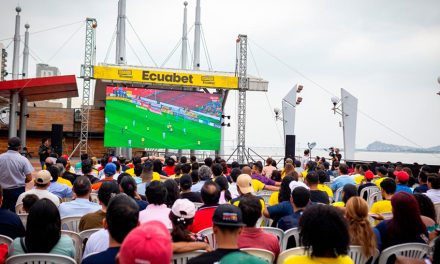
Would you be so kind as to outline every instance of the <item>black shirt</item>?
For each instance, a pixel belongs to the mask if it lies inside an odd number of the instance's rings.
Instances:
[[[0,235],[4,235],[14,239],[17,237],[23,237],[25,234],[25,229],[19,217],[14,213],[6,209],[0,208]]]
[[[205,253],[197,257],[191,259],[186,263],[189,264],[212,264],[218,262],[225,256],[230,253],[241,251],[238,249],[217,249],[217,250],[210,252]]]
[[[105,251],[95,254],[85,258],[86,259],[82,260],[82,264],[109,264],[116,263],[116,255],[118,254],[120,247],[112,247],[110,248],[109,248]]]
[[[202,203],[201,194],[198,192],[189,192],[187,193],[181,193],[180,196],[181,199],[187,199],[194,203]]]
[[[310,190],[310,198],[311,202],[327,204],[329,204],[329,198],[326,192],[325,191],[315,190]]]

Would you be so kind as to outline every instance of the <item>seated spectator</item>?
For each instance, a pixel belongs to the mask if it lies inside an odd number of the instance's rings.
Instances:
[[[391,213],[392,211],[391,199],[393,196],[396,190],[396,183],[391,179],[386,179],[382,181],[380,185],[381,189],[382,200],[378,201],[374,203],[373,204],[370,209],[370,213],[373,218],[376,219],[375,224],[376,225],[380,223],[380,220],[384,220],[384,218],[381,214],[387,213]]]
[[[79,225],[79,230],[82,231],[89,229],[98,228],[103,228],[103,220],[105,217],[107,211],[107,207],[111,197],[119,193],[119,189],[118,185],[114,182],[109,181],[103,183],[98,191],[98,196],[99,204],[101,205],[101,209],[95,212],[89,213],[84,215],[81,219]]]
[[[163,169],[163,165],[161,160],[160,159],[157,159],[153,160],[153,171],[158,173],[160,175],[166,177],[168,177],[168,175],[165,171],[161,170]]]
[[[149,204],[145,201],[143,201],[137,192],[137,186],[135,181],[133,177],[124,177],[121,182],[120,186],[123,192],[133,199],[137,204],[139,206],[139,210],[144,210],[147,206]]]
[[[364,188],[369,187],[376,186],[372,181],[374,177],[374,175],[372,171],[371,170],[367,170],[365,173],[364,177],[363,184],[360,185],[358,189],[358,194],[360,195],[361,192]],[[363,199],[366,200],[368,199],[367,194],[368,193],[365,193]]]
[[[354,177],[349,176],[348,173],[348,166],[345,164],[340,164],[338,170],[339,176],[335,178],[335,179],[331,185],[331,188],[333,192],[337,191],[338,189],[343,187],[347,184],[351,184],[354,185],[356,184],[353,178]]]
[[[62,157],[58,157],[56,161],[56,164],[61,164],[63,167],[63,171],[62,169],[60,180],[59,178],[60,183],[64,183],[64,181],[62,182],[60,181],[64,180],[68,180],[70,184],[69,187],[73,187],[73,183],[78,175],[77,176],[74,172],[70,172],[67,167],[68,166],[68,162],[66,158]],[[65,182],[66,184],[68,183],[66,182]]]
[[[114,177],[116,175],[117,171],[117,166],[113,163],[107,163],[104,169],[104,175],[105,175],[104,179],[98,181],[92,184],[92,189],[94,190],[98,190],[104,181],[116,181]],[[119,174],[118,175],[119,177]]]
[[[263,169],[262,164],[258,162],[257,162],[253,165],[252,172],[252,176],[251,174],[252,179],[258,180],[264,184],[266,185],[275,186],[280,186],[281,183],[280,182],[276,182],[266,177],[261,174]]]
[[[141,170],[142,159],[139,157],[133,157],[132,162],[132,168],[125,170],[125,173],[127,173],[132,176],[139,176],[135,174],[138,173],[139,173],[140,176]],[[111,162],[113,161],[108,161]]]
[[[412,195],[405,192],[396,192],[391,199],[393,217],[392,219],[383,221],[379,224],[376,227],[380,234],[382,250],[395,245],[406,243],[422,243],[426,244],[428,240],[428,235],[424,224],[421,218],[420,211],[417,201]]]
[[[428,174],[423,171],[420,171],[418,178],[419,186],[414,189],[414,193],[426,193],[428,190],[429,189],[427,184]]]
[[[412,191],[410,187],[408,187],[409,176],[407,172],[403,171],[395,171],[394,174],[396,177],[396,193],[401,191],[406,192],[410,194],[412,194]]]
[[[21,237],[25,235],[25,230],[23,225],[20,219],[16,214],[5,208],[1,208],[1,206],[3,202],[3,190],[0,184],[0,235],[8,236],[9,237],[13,239],[17,237]],[[31,195],[37,198],[36,195]],[[24,198],[31,196],[29,195]]]
[[[307,176],[305,180],[310,192],[310,201],[316,203],[330,204],[329,203],[329,198],[326,192],[322,191],[318,189],[319,180],[319,176],[318,175],[315,171],[312,171],[307,174]]]
[[[57,196],[48,191],[48,188],[50,184],[50,182],[52,178],[50,172],[46,170],[40,170],[37,174],[34,180],[34,184],[35,188],[27,191],[19,195],[16,205],[22,203],[22,199],[27,195],[29,194],[33,194],[37,195],[40,199],[46,198],[52,201],[56,206],[60,206],[60,198]]]
[[[168,179],[164,181],[164,184],[167,190],[167,197],[165,203],[169,209],[170,208],[171,208],[175,201],[176,200],[179,198],[179,187],[175,179]]]
[[[239,206],[241,199],[247,196],[254,196],[253,191],[252,183],[252,179],[249,175],[245,174],[241,174],[237,179],[237,188],[239,195],[237,198],[230,200],[230,204],[237,206]],[[258,196],[255,196],[260,199],[261,208],[264,209],[265,207],[265,203],[263,198]]]
[[[127,235],[122,244],[118,255],[117,256],[117,263],[136,263],[167,264],[172,263],[172,245],[169,232],[163,224],[157,221],[152,221],[147,224],[141,225],[135,228]]]
[[[80,175],[86,176],[92,184],[99,182],[99,178],[97,178],[97,174],[93,173],[93,169],[91,160],[90,159],[86,159],[81,161],[81,173],[77,173]]]
[[[190,175],[192,179],[192,183],[193,185],[197,183],[199,181],[198,170],[198,169],[196,170],[192,170],[190,174]]]
[[[237,189],[237,184],[236,182],[238,177],[241,173],[241,170],[238,168],[233,168],[230,173],[230,176],[232,181],[229,185],[229,190],[231,194],[231,198],[233,199],[239,196]]]
[[[434,204],[440,202],[440,178],[437,174],[433,173],[428,176],[428,191],[424,194],[427,195],[429,197]]]
[[[174,179],[175,178],[180,178],[182,174],[182,165],[180,164],[176,164],[174,167],[174,173],[171,175],[168,176]]]
[[[116,263],[116,257],[119,251],[121,245],[124,239],[132,229],[139,225],[139,212],[137,204],[129,197],[123,194],[119,194],[110,200],[107,210],[106,216],[103,222],[104,228],[108,230],[109,236],[109,246],[107,250],[87,257],[83,259],[82,264],[107,264]]]
[[[180,194],[179,198],[182,199],[187,199],[195,203],[202,203],[201,196],[199,192],[192,192],[191,189],[192,183],[192,179],[190,175],[186,174],[184,174],[180,179]]]
[[[286,259],[284,263],[287,264],[301,264],[305,263],[310,264],[326,263],[339,264],[350,264],[354,263],[348,255],[347,257],[350,240],[347,223],[342,214],[341,211],[331,206],[321,205],[313,205],[306,210],[301,218],[299,225],[301,245],[305,247],[307,254],[300,256],[292,256]]]
[[[191,172],[191,165],[188,163],[182,163],[181,166],[182,174],[190,174]]]
[[[167,208],[165,203],[167,198],[167,190],[163,182],[156,181],[152,181],[146,190],[146,194],[147,200],[149,204],[144,210],[140,211],[139,216],[139,222],[142,224],[146,222],[156,220],[162,222],[168,229],[172,228],[172,224],[169,218],[170,208]]]
[[[58,181],[60,175],[60,171],[57,166],[53,165],[47,168],[47,169],[51,175],[52,179],[50,184],[47,190],[62,199],[65,198],[71,198],[73,194],[71,188],[64,184],[60,184]]]
[[[65,172],[65,168],[64,168],[63,164],[59,163],[55,163],[55,164],[51,166],[53,166],[57,167],[59,171],[58,177],[56,181],[57,183],[65,185],[70,188],[72,188],[73,184],[68,180],[61,177],[64,173]]]
[[[357,189],[357,188],[355,185],[351,184],[346,184],[343,188],[341,195],[342,197],[342,201],[333,203],[332,205],[336,207],[344,208],[345,207],[346,203],[350,198],[354,196],[358,196]],[[343,165],[342,163],[341,165]]]
[[[221,192],[220,197],[219,204],[223,204],[228,203],[232,200],[231,194],[228,189],[229,189],[229,185],[228,181],[225,176],[220,177],[220,175],[213,180],[217,183],[220,188]]]
[[[27,253],[47,253],[67,256],[73,258],[75,257],[75,248],[72,239],[66,235],[61,235],[61,222],[57,207],[52,201],[46,198],[42,198],[31,207],[27,220],[26,229],[24,237],[15,238],[11,246],[10,256],[26,254]]]
[[[79,176],[75,181],[73,187],[73,191],[75,194],[75,199],[69,202],[65,202],[60,205],[59,210],[61,219],[65,217],[72,216],[82,216],[88,213],[94,212],[99,210],[100,206],[96,203],[91,202],[90,199],[91,188],[91,184],[89,180],[86,176]]]
[[[358,164],[355,166],[355,170],[354,172],[351,176],[354,180],[357,185],[360,185],[365,178],[365,172],[369,170],[369,166],[365,164]]]
[[[377,248],[376,237],[368,219],[368,206],[367,202],[360,197],[351,197],[347,202],[346,207],[346,211],[345,216],[348,221],[348,227],[350,238],[350,245],[354,245],[361,246],[363,256],[369,258],[375,254],[375,249]]]
[[[173,243],[173,253],[180,253],[192,251],[197,250],[211,250],[209,245],[207,243],[207,238],[203,236],[191,232],[187,229],[193,222],[196,210],[196,209],[193,203],[187,199],[177,199],[171,209],[169,216],[173,226],[171,234],[172,239]]]
[[[175,160],[172,158],[168,158],[166,161],[166,165],[164,169],[163,169],[167,175],[168,176],[174,175],[175,173],[174,174]]]
[[[281,183],[280,190],[276,192],[273,192],[269,199],[268,204],[270,206],[276,205],[281,202],[286,201],[290,201],[291,193],[290,187],[289,186],[292,181],[295,179],[291,176],[286,176],[282,179]]]
[[[213,163],[213,162],[212,158],[208,157],[206,159],[205,157],[204,164],[204,165],[210,168],[212,167]]]
[[[220,176],[226,177],[223,173],[223,168],[221,164],[218,163],[213,165],[212,166],[211,168],[214,179]]]
[[[23,203],[23,211],[27,213],[28,214],[30,210],[30,209],[39,199],[37,195],[33,194],[29,194],[25,196],[22,201]]]
[[[201,196],[203,204],[198,210],[195,214],[194,221],[192,225],[187,229],[193,233],[197,233],[202,230],[213,226],[212,219],[215,210],[218,206],[220,195],[220,190],[218,186],[215,182],[211,181],[207,181],[203,186],[201,192]]]
[[[238,241],[238,248],[259,248],[264,249],[270,251],[277,257],[280,252],[280,248],[278,239],[275,235],[264,232],[262,228],[256,227],[257,222],[260,218],[262,209],[260,201],[257,197],[253,196],[244,196],[240,202],[239,207],[242,212],[243,217],[243,221],[246,226],[243,229],[239,236]]]
[[[327,174],[326,172],[322,170],[319,170],[317,171],[319,183],[317,187],[319,189],[317,190],[325,191],[329,197],[333,198],[334,196],[333,192],[331,188],[324,184],[327,180],[328,175]]]
[[[434,205],[430,199],[426,195],[420,194],[414,194],[414,199],[415,197],[420,208],[421,218],[423,222],[427,228],[427,231],[430,233],[438,228],[438,223],[436,223],[436,211]]]
[[[160,181],[160,175],[156,172],[153,171],[153,165],[152,163],[148,161],[142,165],[140,165],[142,169],[140,176],[142,180],[143,181],[139,184],[137,186],[138,193],[142,195],[145,195],[146,187],[153,181]]]
[[[279,187],[272,185],[268,185],[264,183],[257,179],[252,178],[252,184],[254,191],[254,192],[258,192],[262,190],[277,191],[279,190]],[[253,171],[252,170],[249,166],[244,166],[242,169],[242,174],[246,174],[250,176],[251,176]],[[260,176],[263,177],[265,176]]]
[[[273,170],[270,178],[276,182],[281,182],[282,180],[281,173],[282,172],[278,170],[274,170],[274,172]]]
[[[212,176],[212,172],[210,168],[205,165],[202,165],[198,170],[199,181],[191,187],[191,191],[194,192],[200,192],[206,181],[210,180]]]
[[[298,224],[303,213],[305,208],[307,207],[310,202],[310,198],[311,196],[310,191],[303,187],[297,187],[293,189],[290,200],[293,210],[293,214],[290,214],[281,218],[278,222],[278,227],[284,231],[289,229],[298,227]]]
[[[238,242],[238,238],[244,225],[242,219],[242,212],[238,207],[224,203],[216,208],[211,220],[213,224],[213,230],[217,245],[217,249],[213,251],[205,253],[188,261],[188,264],[212,264],[217,263],[227,254],[239,251]]]
[[[266,159],[266,166],[264,166],[262,171],[262,175],[268,178],[271,178],[272,174],[273,171],[276,170],[276,167],[272,166],[272,163],[273,159],[269,157],[270,158]]]
[[[380,187],[380,183],[386,178],[387,178],[388,170],[383,166],[379,166],[381,167],[376,167],[376,170],[377,176],[375,176],[375,178],[372,182],[378,187]]]

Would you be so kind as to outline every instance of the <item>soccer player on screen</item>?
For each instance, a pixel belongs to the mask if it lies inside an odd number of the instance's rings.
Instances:
[[[134,127],[136,123],[136,120],[134,120],[132,121],[133,127]]]
[[[164,141],[166,137],[166,133],[164,131],[162,134],[163,139]]]

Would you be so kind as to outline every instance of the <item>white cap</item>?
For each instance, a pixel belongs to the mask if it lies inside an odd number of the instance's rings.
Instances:
[[[291,191],[291,192],[297,187],[303,187],[307,189],[308,191],[309,189],[309,187],[305,184],[303,182],[293,181],[289,184],[289,187]]]
[[[190,201],[187,199],[177,199],[174,203],[171,209],[172,213],[176,216],[180,218],[189,219],[193,218],[195,215],[196,209],[194,203]]]

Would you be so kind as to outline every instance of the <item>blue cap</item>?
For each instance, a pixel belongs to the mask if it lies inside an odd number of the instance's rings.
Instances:
[[[109,175],[111,176],[115,174],[116,172],[116,165],[113,163],[107,163],[104,169],[104,173],[105,175]]]

